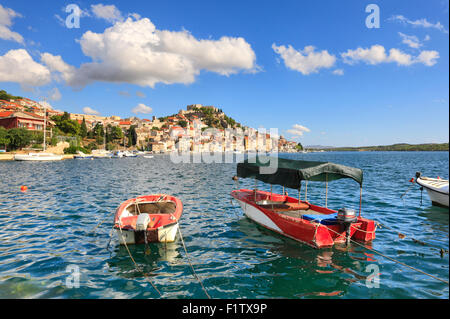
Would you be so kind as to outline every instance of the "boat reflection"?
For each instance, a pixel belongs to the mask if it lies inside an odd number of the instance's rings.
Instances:
[[[309,246],[279,235],[275,235],[271,231],[259,226],[255,227],[252,222],[244,218],[235,223],[237,230],[243,233],[247,245],[251,243],[259,248],[263,245],[270,250],[271,254],[282,258],[274,258],[266,263],[273,268],[269,272],[285,274],[298,278],[296,287],[292,289],[292,297],[308,298],[313,297],[337,297],[345,295],[352,284],[357,283],[365,284],[367,280],[371,279],[372,273],[366,271],[368,265],[373,264],[379,265],[376,255],[363,247],[372,248],[371,242],[360,245],[351,243],[347,246],[343,244],[335,245],[331,248],[321,249],[314,249]],[[273,276],[271,291],[287,285],[284,282],[284,276]],[[277,290],[274,294],[280,294]]]
[[[136,263],[147,275],[159,269],[158,264],[162,262],[173,264],[179,264],[184,262],[183,256],[180,253],[183,248],[182,247],[178,240],[174,242],[166,243],[149,243],[147,249],[145,245],[129,245],[127,246],[132,256]],[[126,247],[123,245],[116,245],[110,259],[107,262],[110,268],[119,268],[121,272],[127,276],[127,273],[137,269],[131,259]]]

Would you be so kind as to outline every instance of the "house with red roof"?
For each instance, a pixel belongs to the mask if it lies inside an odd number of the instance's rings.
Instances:
[[[44,118],[35,114],[27,112],[15,111],[7,111],[5,112],[0,112],[0,125],[7,129],[16,128],[25,128],[29,130],[35,130],[39,131],[44,129]],[[47,121],[47,125],[52,126],[54,125],[54,121]]]

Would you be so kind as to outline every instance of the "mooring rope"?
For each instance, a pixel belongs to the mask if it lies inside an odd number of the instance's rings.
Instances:
[[[180,236],[181,241],[185,252],[186,253],[186,257],[191,268],[193,274],[200,284],[204,292],[208,298],[208,299],[212,299],[211,298],[204,286],[202,282],[196,273],[193,266],[190,261],[189,255],[186,248],[183,237],[181,232],[179,222],[178,225],[178,232]]]
[[[144,276],[152,286],[158,293],[161,298],[162,296],[162,294],[161,293],[152,282],[144,271],[140,269],[133,257],[127,245],[124,237],[123,236],[120,220],[119,218],[119,228],[121,237],[125,247],[129,255],[129,256],[134,264],[136,269],[144,275]],[[145,237],[145,234],[144,235]]]
[[[406,264],[386,255],[383,254],[374,249],[365,246],[365,245],[358,243],[360,242],[355,241],[350,238],[350,241],[362,247],[390,260],[397,263],[428,276],[437,280],[446,283],[448,286],[449,282],[443,279],[437,277],[433,275],[427,273],[421,270]],[[335,233],[339,235],[341,235],[341,234],[328,227],[325,225],[321,224],[321,226],[325,227]]]

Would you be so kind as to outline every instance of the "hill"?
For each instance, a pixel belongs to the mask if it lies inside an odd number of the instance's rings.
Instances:
[[[342,147],[326,148],[327,151],[449,151],[449,143],[438,143],[418,144],[414,144],[401,143],[397,144],[380,146],[373,146],[351,147]]]

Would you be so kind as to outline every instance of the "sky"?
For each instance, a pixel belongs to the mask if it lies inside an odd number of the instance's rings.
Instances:
[[[173,114],[191,104],[214,105],[243,125],[253,127],[276,128],[281,135],[306,145],[343,146],[387,145],[397,143],[440,143],[449,141],[449,1],[431,1],[287,1],[235,0],[219,1],[86,1],[0,1],[0,89],[39,101],[46,100],[53,108],[74,113],[87,113],[108,116],[151,118]],[[74,16],[79,7],[79,20]]]

